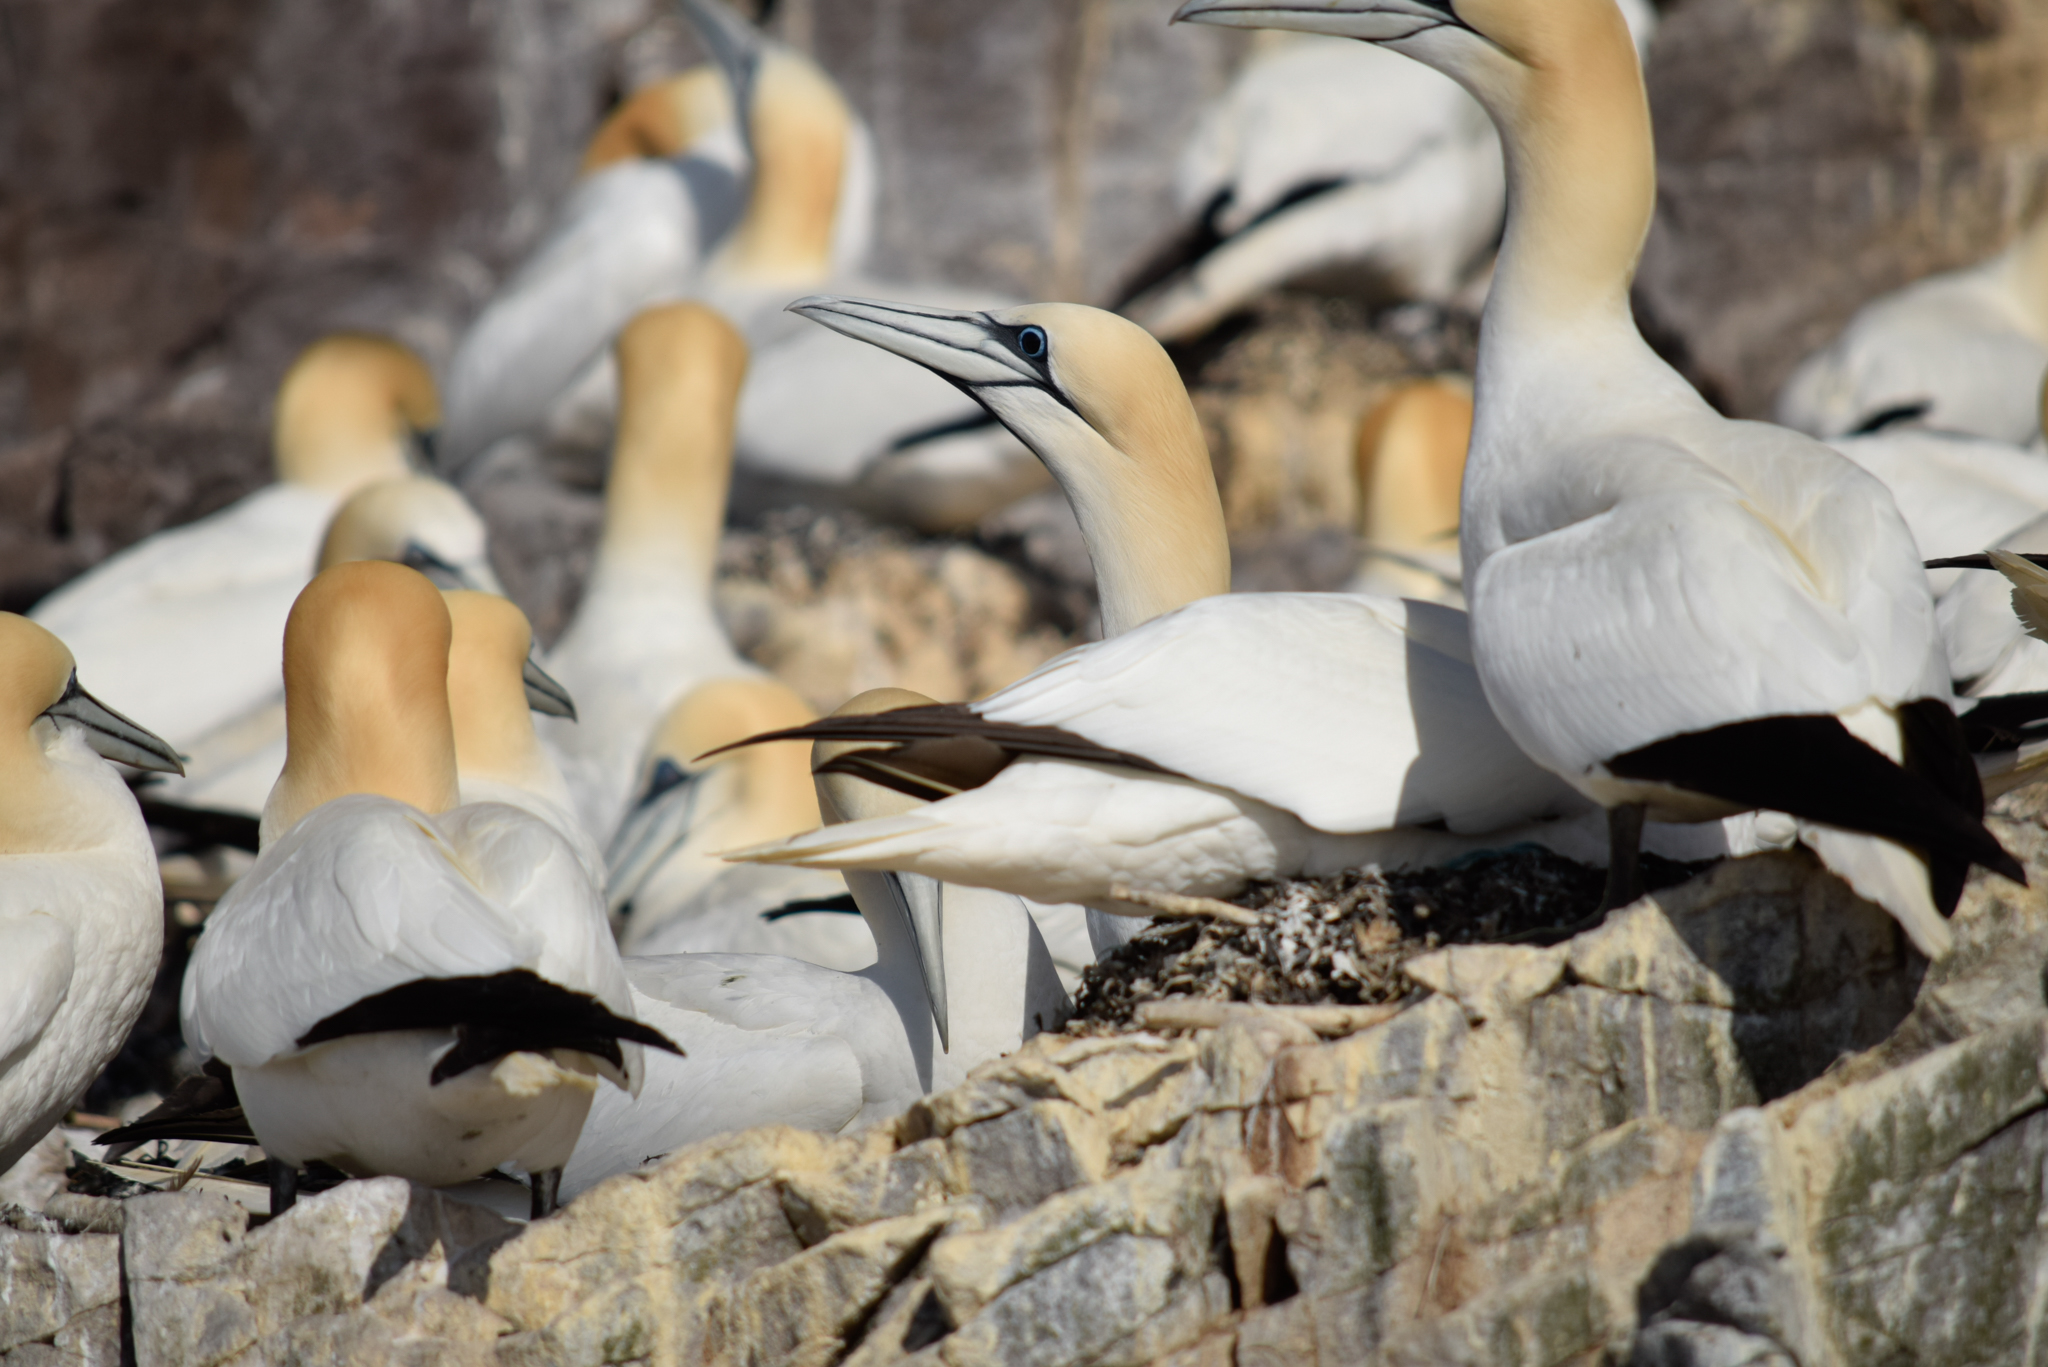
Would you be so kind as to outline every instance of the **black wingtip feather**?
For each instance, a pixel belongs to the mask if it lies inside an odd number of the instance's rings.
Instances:
[[[453,1029],[457,1044],[437,1062],[430,1079],[435,1083],[514,1052],[571,1049],[622,1065],[621,1040],[684,1055],[684,1051],[659,1030],[615,1013],[592,996],[550,982],[529,970],[521,969],[490,975],[418,979],[363,999],[317,1023],[295,1041],[300,1048],[355,1035],[415,1029]]]

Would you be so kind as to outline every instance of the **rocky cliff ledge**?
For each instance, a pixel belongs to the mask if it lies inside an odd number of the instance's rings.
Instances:
[[[1979,879],[1957,916],[1957,953],[1933,967],[1913,957],[1889,921],[1795,853],[1724,864],[1557,946],[1457,945],[1409,961],[1414,995],[1393,1006],[1290,1008],[1171,1000],[1142,1006],[1132,1034],[1045,1036],[873,1133],[841,1138],[768,1128],[711,1141],[591,1191],[558,1216],[524,1229],[396,1179],[345,1184],[256,1229],[241,1205],[200,1191],[108,1201],[72,1195],[0,1229],[0,1361],[10,1367],[131,1361],[141,1367],[274,1363],[565,1364],[607,1363],[1280,1364],[1991,1364],[2038,1360],[2048,1262],[2040,1226],[2048,1161],[2048,1096],[2043,1086],[2048,900],[1998,879]],[[2043,882],[2048,834],[2028,820],[1996,825]]]

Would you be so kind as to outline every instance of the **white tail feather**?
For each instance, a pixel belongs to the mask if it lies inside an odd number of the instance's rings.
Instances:
[[[1800,822],[1800,840],[1860,896],[1884,909],[1899,923],[1922,953],[1932,960],[1944,958],[1954,946],[1952,930],[1933,904],[1927,866],[1917,855],[1892,841],[1816,823]]]

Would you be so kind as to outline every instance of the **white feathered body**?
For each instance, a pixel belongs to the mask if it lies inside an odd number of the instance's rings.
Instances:
[[[6,1170],[57,1123],[120,1049],[148,998],[162,951],[162,895],[153,848],[138,810],[115,771],[63,725],[44,717],[34,724],[47,761],[59,774],[66,799],[65,825],[79,845],[59,852],[0,854],[0,1171]]]
[[[324,529],[342,499],[336,492],[279,482],[265,487],[209,517],[147,537],[47,596],[27,615],[64,641],[99,697],[116,710],[141,718],[182,753],[214,731],[264,708],[281,694],[282,637],[291,605],[312,575]]]
[[[1806,359],[1787,381],[1778,398],[1775,417],[1787,425],[1821,437],[1850,432],[1879,413],[1910,406],[1928,405],[1920,420],[1929,426],[2022,446],[2036,439],[2040,424],[2040,389],[2048,364],[2048,324],[2024,304],[2013,256],[2009,253],[1978,266],[1931,277],[1869,303],[1854,316],[1833,343]]]
[[[533,1172],[566,1162],[601,1074],[630,1087],[642,1073],[640,1046],[622,1043],[622,1071],[577,1052],[517,1053],[432,1086],[430,1067],[455,1041],[453,1030],[406,1030],[347,1037],[301,1049],[296,1042],[318,1022],[365,998],[420,979],[489,975],[522,968],[629,1016],[631,995],[597,895],[570,844],[549,825],[514,807],[484,802],[432,816],[392,799],[360,794],[322,804],[269,846],[212,915],[188,968],[180,1013],[190,1046],[231,1066],[245,1111],[265,1150],[293,1164],[320,1158],[355,1173],[394,1173],[431,1185],[450,1185],[508,1162]]]

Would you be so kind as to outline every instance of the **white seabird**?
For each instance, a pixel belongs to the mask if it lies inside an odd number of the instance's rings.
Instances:
[[[1361,38],[1438,68],[1470,89],[1500,127],[1508,168],[1508,221],[1483,323],[1460,525],[1474,659],[1499,721],[1532,758],[1610,810],[1613,847],[1608,904],[1633,894],[1632,861],[1644,814],[1698,822],[1761,807],[1798,818],[1801,839],[1861,895],[1886,908],[1931,958],[1952,943],[1946,920],[1974,863],[2023,880],[2023,870],[1982,826],[1982,793],[1955,714],[1931,597],[1909,530],[1884,486],[1832,450],[1787,429],[1723,419],[1641,339],[1629,308],[1629,281],[1654,208],[1655,170],[1647,105],[1634,46],[1613,0],[1337,0],[1311,8],[1258,0],[1188,0],[1175,17],[1234,27],[1275,27]]]
[[[568,1158],[600,1078],[632,1090],[642,1075],[641,1045],[669,1043],[628,1016],[631,998],[598,892],[567,841],[547,822],[500,802],[461,805],[447,687],[451,624],[442,596],[421,574],[386,562],[356,562],[324,572],[299,596],[284,636],[290,757],[264,813],[262,854],[211,915],[187,969],[180,1011],[187,1043],[228,1066],[248,1124],[271,1160],[274,1208],[291,1203],[297,1166],[318,1158],[355,1175],[390,1174],[447,1186],[510,1162],[534,1176],[534,1213],[551,1208],[555,1173]]]
[[[122,1046],[148,998],[162,952],[162,891],[152,842],[133,799],[108,759],[146,770],[176,773],[179,763],[167,743],[99,703],[80,688],[74,660],[60,640],[28,618],[0,612],[0,1173],[11,1167],[61,1119]]]

